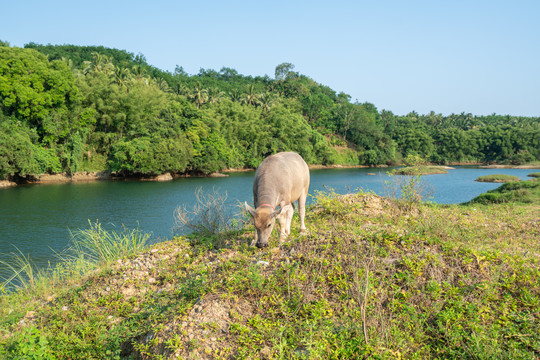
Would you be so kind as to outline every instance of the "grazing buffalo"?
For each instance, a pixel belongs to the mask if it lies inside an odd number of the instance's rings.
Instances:
[[[303,234],[306,230],[304,221],[306,200],[310,181],[309,167],[299,154],[292,152],[280,152],[267,158],[261,163],[256,172],[253,187],[255,210],[245,202],[245,208],[253,217],[256,230],[255,238],[256,246],[260,248],[268,246],[268,241],[274,226],[277,217],[280,224],[280,240],[285,239],[290,233],[290,225],[294,210],[293,202],[298,201],[300,220],[300,230]]]

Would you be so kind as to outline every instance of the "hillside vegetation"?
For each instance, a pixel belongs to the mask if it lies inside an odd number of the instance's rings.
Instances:
[[[405,116],[397,116],[370,103],[353,101],[349,95],[334,90],[294,71],[294,64],[283,63],[276,66],[273,76],[245,76],[226,66],[220,70],[202,69],[195,75],[188,74],[179,66],[172,73],[150,66],[143,56],[116,49],[67,45],[42,45],[31,43],[22,48],[10,47],[0,41],[0,179],[31,179],[42,173],[114,172],[120,175],[144,175],[194,172],[206,174],[228,168],[256,167],[266,156],[279,151],[297,151],[309,164],[377,165],[401,163],[405,156],[419,156],[433,163],[464,162],[493,162],[519,164],[540,159],[540,119],[503,115],[475,116],[465,113],[443,116],[434,112],[424,115],[413,112]]]
[[[527,203],[448,205],[408,203],[361,192],[342,196],[319,192],[316,203],[307,210],[308,235],[300,237],[296,217],[290,238],[280,246],[275,237],[266,251],[249,247],[254,232],[251,225],[231,231],[210,235],[195,234],[159,244],[150,249],[101,261],[95,270],[84,275],[42,279],[46,286],[36,283],[0,298],[0,355],[6,358],[29,359],[167,359],[171,358],[244,359],[526,359],[540,359],[540,204],[538,193]],[[537,180],[503,185],[517,187],[524,184],[539,184]]]

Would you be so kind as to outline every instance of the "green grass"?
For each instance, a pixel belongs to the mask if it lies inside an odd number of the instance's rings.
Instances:
[[[529,177],[540,178],[540,172],[534,172],[536,173],[532,173],[528,174]]]
[[[470,201],[470,203],[482,203],[486,204],[491,203],[536,203],[540,202],[540,179],[535,179],[532,181],[520,181],[507,183],[502,185],[498,188],[482,194]]]
[[[118,259],[131,256],[141,251],[145,247],[150,236],[135,229],[130,230],[126,229],[109,231],[103,229],[100,223],[89,223],[89,228],[80,230],[72,233],[70,246],[62,253],[56,254],[58,261],[56,265],[38,269],[32,262],[29,256],[19,251],[12,253],[8,260],[0,262],[1,266],[13,274],[0,282],[0,294],[15,290],[23,292],[28,291],[36,293],[47,292],[49,287],[62,282],[66,279],[72,279],[106,265]]]
[[[450,205],[416,204],[404,208],[395,201],[364,193],[341,196],[321,192],[307,214],[308,235],[300,237],[296,215],[290,238],[280,247],[275,233],[269,249],[261,250],[248,246],[253,237],[253,226],[221,234],[218,248],[209,242],[178,237],[149,249],[114,255],[86,275],[37,291],[21,291],[0,297],[0,358],[47,359],[168,359],[178,355],[182,358],[289,359],[532,359],[540,357],[540,231],[540,201],[526,203]]]
[[[443,174],[447,174],[448,172],[447,170],[441,167],[420,165],[418,166],[411,166],[393,170],[393,175],[422,175]]]
[[[491,175],[487,175],[478,177],[475,181],[482,182],[505,183],[507,182],[520,181],[519,177],[511,175],[501,174],[493,174]]]

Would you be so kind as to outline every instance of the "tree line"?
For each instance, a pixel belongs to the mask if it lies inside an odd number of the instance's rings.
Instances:
[[[0,178],[32,177],[44,173],[91,171],[111,171],[126,175],[158,174],[169,171],[181,173],[194,172],[206,174],[229,168],[256,167],[266,156],[279,151],[297,151],[311,164],[371,165],[397,164],[411,154],[435,163],[468,162],[498,162],[521,163],[540,159],[540,118],[495,115],[479,116],[464,113],[445,116],[433,113],[422,115],[413,112],[403,117],[385,110],[379,111],[373,104],[353,102],[350,96],[336,91],[294,71],[294,65],[289,63],[278,64],[273,78],[244,76],[233,69],[224,67],[218,71],[203,68],[197,75],[189,75],[179,66],[172,72],[163,71],[148,64],[143,56],[121,50],[96,47],[40,45],[31,43],[22,48],[11,47],[5,41],[0,44]]]

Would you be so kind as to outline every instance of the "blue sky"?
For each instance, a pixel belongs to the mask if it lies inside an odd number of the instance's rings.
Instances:
[[[467,112],[477,115],[502,114],[540,116],[540,1],[464,1],[458,0],[436,1],[280,1],[101,1],[46,1],[20,0],[2,4],[2,19],[0,23],[0,39],[16,47],[31,42],[43,44],[101,45],[144,54],[149,63],[163,70],[172,71],[178,64],[191,74],[197,74],[200,68],[220,70],[223,66],[234,68],[243,75],[274,75],[275,66],[285,61],[293,63],[297,71],[339,92],[344,92],[360,102],[371,102],[380,110],[385,109],[401,115],[414,110],[422,114],[433,112],[445,114]]]

